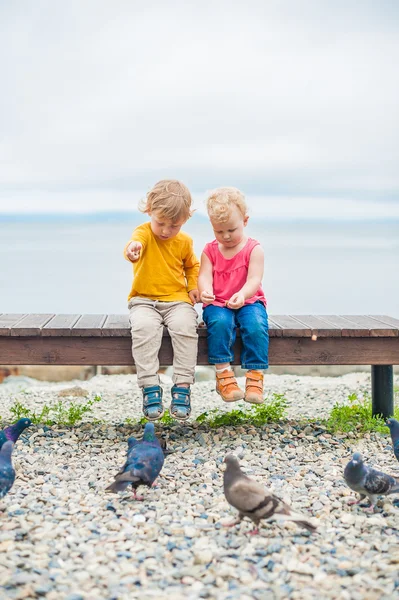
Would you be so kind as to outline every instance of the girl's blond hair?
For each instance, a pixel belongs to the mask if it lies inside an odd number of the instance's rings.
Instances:
[[[246,217],[248,211],[245,198],[241,191],[234,187],[220,187],[211,191],[207,199],[206,204],[209,217],[218,222],[226,222],[230,217],[232,206],[236,206],[242,214],[243,217]]]
[[[146,213],[158,212],[164,218],[176,222],[182,220],[187,221],[192,215],[193,211],[191,210],[192,198],[189,190],[184,184],[177,180],[161,180],[154,185],[150,191],[146,194],[146,198],[141,201],[139,205],[139,211]]]

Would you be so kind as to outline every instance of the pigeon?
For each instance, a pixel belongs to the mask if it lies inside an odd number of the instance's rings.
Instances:
[[[140,485],[145,485],[150,488],[161,471],[164,461],[164,452],[156,435],[153,423],[147,423],[144,429],[143,440],[138,440],[132,436],[128,440],[128,446],[127,459],[124,465],[115,478],[114,482],[106,488],[106,491],[115,492],[125,491],[130,484],[132,486],[135,499],[142,500],[143,498],[137,496],[136,491]]]
[[[0,451],[0,499],[4,497],[10,490],[14,482],[15,478],[15,471],[12,465],[11,460],[11,456],[14,445],[12,441],[6,441],[3,445]]]
[[[225,457],[226,468],[224,475],[224,492],[227,502],[239,511],[238,518],[226,526],[233,526],[240,522],[245,517],[249,518],[254,522],[255,527],[250,534],[255,534],[259,532],[258,526],[261,520],[273,521],[274,520],[286,520],[293,521],[310,532],[316,531],[316,527],[309,521],[307,517],[299,513],[293,511],[290,506],[285,503],[269,491],[261,484],[244,474],[240,467],[238,460],[232,454]]]
[[[7,440],[11,441],[15,444],[22,432],[33,423],[29,418],[21,418],[14,424],[4,428],[0,433],[0,449]]]
[[[370,467],[365,464],[360,453],[355,452],[351,460],[346,466],[344,472],[344,478],[348,486],[354,491],[360,493],[360,500],[348,503],[351,504],[358,504],[367,496],[370,502],[368,512],[374,512],[374,507],[378,495],[388,495],[394,493],[399,493],[399,480],[387,474]]]
[[[387,427],[389,427],[393,446],[394,454],[397,460],[399,461],[399,421],[393,418],[389,418],[386,422]]]

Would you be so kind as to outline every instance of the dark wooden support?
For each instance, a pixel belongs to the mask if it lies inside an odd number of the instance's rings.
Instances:
[[[124,336],[101,336],[97,337],[73,336],[26,337],[20,336],[0,337],[0,364],[8,365],[133,365],[129,330]],[[309,338],[295,338],[275,337],[270,339],[270,365],[333,365],[372,364],[376,365],[399,364],[399,338],[365,338],[341,337],[323,338],[313,341]],[[170,335],[164,334],[159,357],[161,366],[172,365],[173,356]],[[197,365],[208,365],[206,332],[200,329],[199,336],[198,359]],[[235,348],[235,356],[233,364],[240,365],[241,340],[238,336]]]
[[[380,415],[385,419],[393,416],[394,410],[394,397],[393,374],[393,365],[372,365],[371,370],[372,396],[372,412],[373,416]]]

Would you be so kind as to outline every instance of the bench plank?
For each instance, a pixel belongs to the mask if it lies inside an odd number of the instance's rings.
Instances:
[[[269,336],[272,337],[282,337],[283,333],[283,329],[276,323],[273,316],[268,315]]]
[[[0,336],[10,336],[12,327],[19,322],[22,318],[26,316],[25,314],[2,314],[0,317]]]
[[[372,315],[368,315],[369,317],[377,320],[380,322],[390,326],[392,328],[397,330],[397,334],[399,337],[399,319],[394,318],[386,315],[378,316]]]
[[[131,336],[130,332],[129,315],[125,314],[121,315],[120,314],[116,315],[108,315],[104,324],[102,328],[102,336],[107,337],[129,337]]]
[[[351,315],[349,316],[343,315],[343,317],[349,319],[357,325],[364,328],[369,330],[369,335],[374,337],[378,336],[383,337],[395,336],[396,332],[385,324],[381,323],[374,319],[370,317],[363,315]]]
[[[80,316],[79,314],[56,314],[42,329],[42,336],[70,336],[73,325],[75,324]]]
[[[283,337],[311,337],[312,333],[312,329],[305,325],[299,321],[293,316],[289,315],[273,315],[272,318],[273,322],[281,328]]]
[[[42,329],[50,320],[55,314],[29,314],[12,326],[11,331],[11,336],[41,336]]]
[[[369,337],[369,329],[360,327],[354,322],[349,319],[349,317],[345,317],[337,315],[321,315],[320,318],[329,322],[337,327],[341,327],[341,333],[342,337]]]
[[[321,317],[312,315],[295,315],[295,318],[301,321],[305,325],[312,329],[312,335],[316,335],[319,337],[341,337],[341,328],[322,319]]]
[[[85,314],[80,316],[78,320],[72,328],[71,335],[74,336],[101,337],[103,324],[104,324],[107,317],[107,315],[103,314]]]

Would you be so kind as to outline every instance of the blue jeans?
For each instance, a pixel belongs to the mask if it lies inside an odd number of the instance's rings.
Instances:
[[[241,361],[243,369],[268,369],[268,350],[269,342],[267,310],[262,302],[256,302],[252,304],[248,304],[236,310],[225,307],[210,305],[206,306],[203,311],[203,318],[207,328],[208,352],[208,359],[211,364],[231,363],[234,358],[233,348],[236,337],[236,327],[239,327],[242,342]]]

